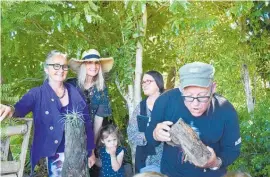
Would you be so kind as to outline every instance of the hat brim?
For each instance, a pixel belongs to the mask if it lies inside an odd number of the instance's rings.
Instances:
[[[108,72],[112,69],[114,61],[115,60],[111,57],[107,58],[100,58],[98,59],[94,58],[82,60],[81,59],[77,59],[73,58],[69,60],[69,65],[71,69],[72,70],[77,73],[79,71],[81,64],[85,63],[83,62],[95,61],[99,61],[101,65],[102,71],[104,72]]]

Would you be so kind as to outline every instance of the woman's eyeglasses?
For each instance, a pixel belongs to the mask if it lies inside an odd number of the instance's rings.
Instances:
[[[59,70],[62,66],[62,68],[64,71],[68,71],[69,67],[68,65],[52,64],[46,64],[46,65],[50,66],[54,66],[52,67],[56,70]]]
[[[144,80],[146,81],[142,81],[141,84],[141,85],[146,84],[148,85],[152,82],[154,82],[154,80]]]

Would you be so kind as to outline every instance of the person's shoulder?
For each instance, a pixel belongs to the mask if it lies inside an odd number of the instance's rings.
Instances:
[[[235,109],[233,105],[223,96],[219,94],[215,93],[214,97],[215,99],[215,106],[217,109],[218,107],[220,111],[224,113],[223,115],[233,114],[237,114]],[[228,117],[227,115],[226,117]]]
[[[174,89],[170,89],[165,91],[160,95],[163,96],[167,96],[176,95],[180,94],[180,92],[179,88],[172,88]]]
[[[174,100],[175,98],[176,97],[181,96],[181,92],[180,92],[179,88],[175,88],[173,89],[167,90],[160,95],[158,99],[161,100],[165,101],[163,100],[168,100],[169,98],[169,100],[173,98]]]
[[[64,82],[67,83],[68,83],[76,87],[78,82],[77,78],[69,78]]]
[[[65,82],[64,84],[67,89],[72,92],[76,91],[80,93],[81,94],[82,94],[80,88],[73,84],[74,83],[69,82]]]
[[[118,154],[123,151],[125,153],[126,152],[126,148],[122,146],[118,146],[117,149],[117,154]]]
[[[46,85],[45,87],[46,83],[42,83],[44,84],[37,86],[30,89],[29,90],[28,92],[31,93],[39,93],[45,90],[43,89],[46,89]]]
[[[29,89],[27,93],[24,94],[26,95],[30,95],[34,97],[34,98],[38,98],[39,97],[44,93],[45,93],[42,85],[40,86],[34,87],[30,89]]]
[[[104,146],[100,146],[102,147],[98,147],[98,152],[101,154],[105,152],[106,151]]]
[[[233,105],[227,100],[229,99],[227,99],[223,96],[217,93],[214,94],[214,98],[215,98],[218,105],[225,108],[233,108]]]
[[[105,84],[104,87],[104,88],[100,90],[99,91],[97,87],[95,84],[94,88],[97,92],[98,91],[99,94],[104,95],[102,94],[107,95],[108,95],[108,88]]]
[[[29,91],[36,92],[37,92],[43,89],[43,85],[39,85],[41,86],[34,87],[29,90]]]

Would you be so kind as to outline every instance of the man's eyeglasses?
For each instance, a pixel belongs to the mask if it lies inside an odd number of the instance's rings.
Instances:
[[[50,66],[54,66],[52,67],[56,70],[59,70],[62,66],[62,68],[64,71],[68,71],[69,67],[68,65],[52,64],[46,64],[46,65]]]
[[[211,97],[212,96],[201,96],[197,97],[187,96],[182,96],[184,100],[184,101],[189,102],[193,102],[196,98],[198,102],[207,103]]]
[[[154,82],[154,80],[144,80],[146,81],[142,81],[141,84],[141,85],[146,84],[148,85],[152,82]]]
[[[184,101],[189,102],[193,102],[195,99],[199,102],[203,103],[207,103],[210,99],[212,96],[212,92],[213,88],[212,86],[210,92],[209,96],[201,96],[197,97],[187,96],[183,96],[182,94],[182,96],[184,100]]]

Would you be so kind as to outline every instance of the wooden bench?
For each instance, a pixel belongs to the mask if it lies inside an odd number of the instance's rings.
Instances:
[[[16,118],[16,119],[25,121],[25,123],[21,125],[9,126],[1,130],[1,152],[0,156],[1,158],[1,162],[0,173],[2,177],[23,177],[23,174],[26,157],[31,131],[33,119],[27,118]],[[10,148],[9,150],[10,144],[10,137],[15,135],[23,135],[23,141],[21,147],[21,151],[19,159],[19,161],[15,161],[8,158],[9,156]]]

